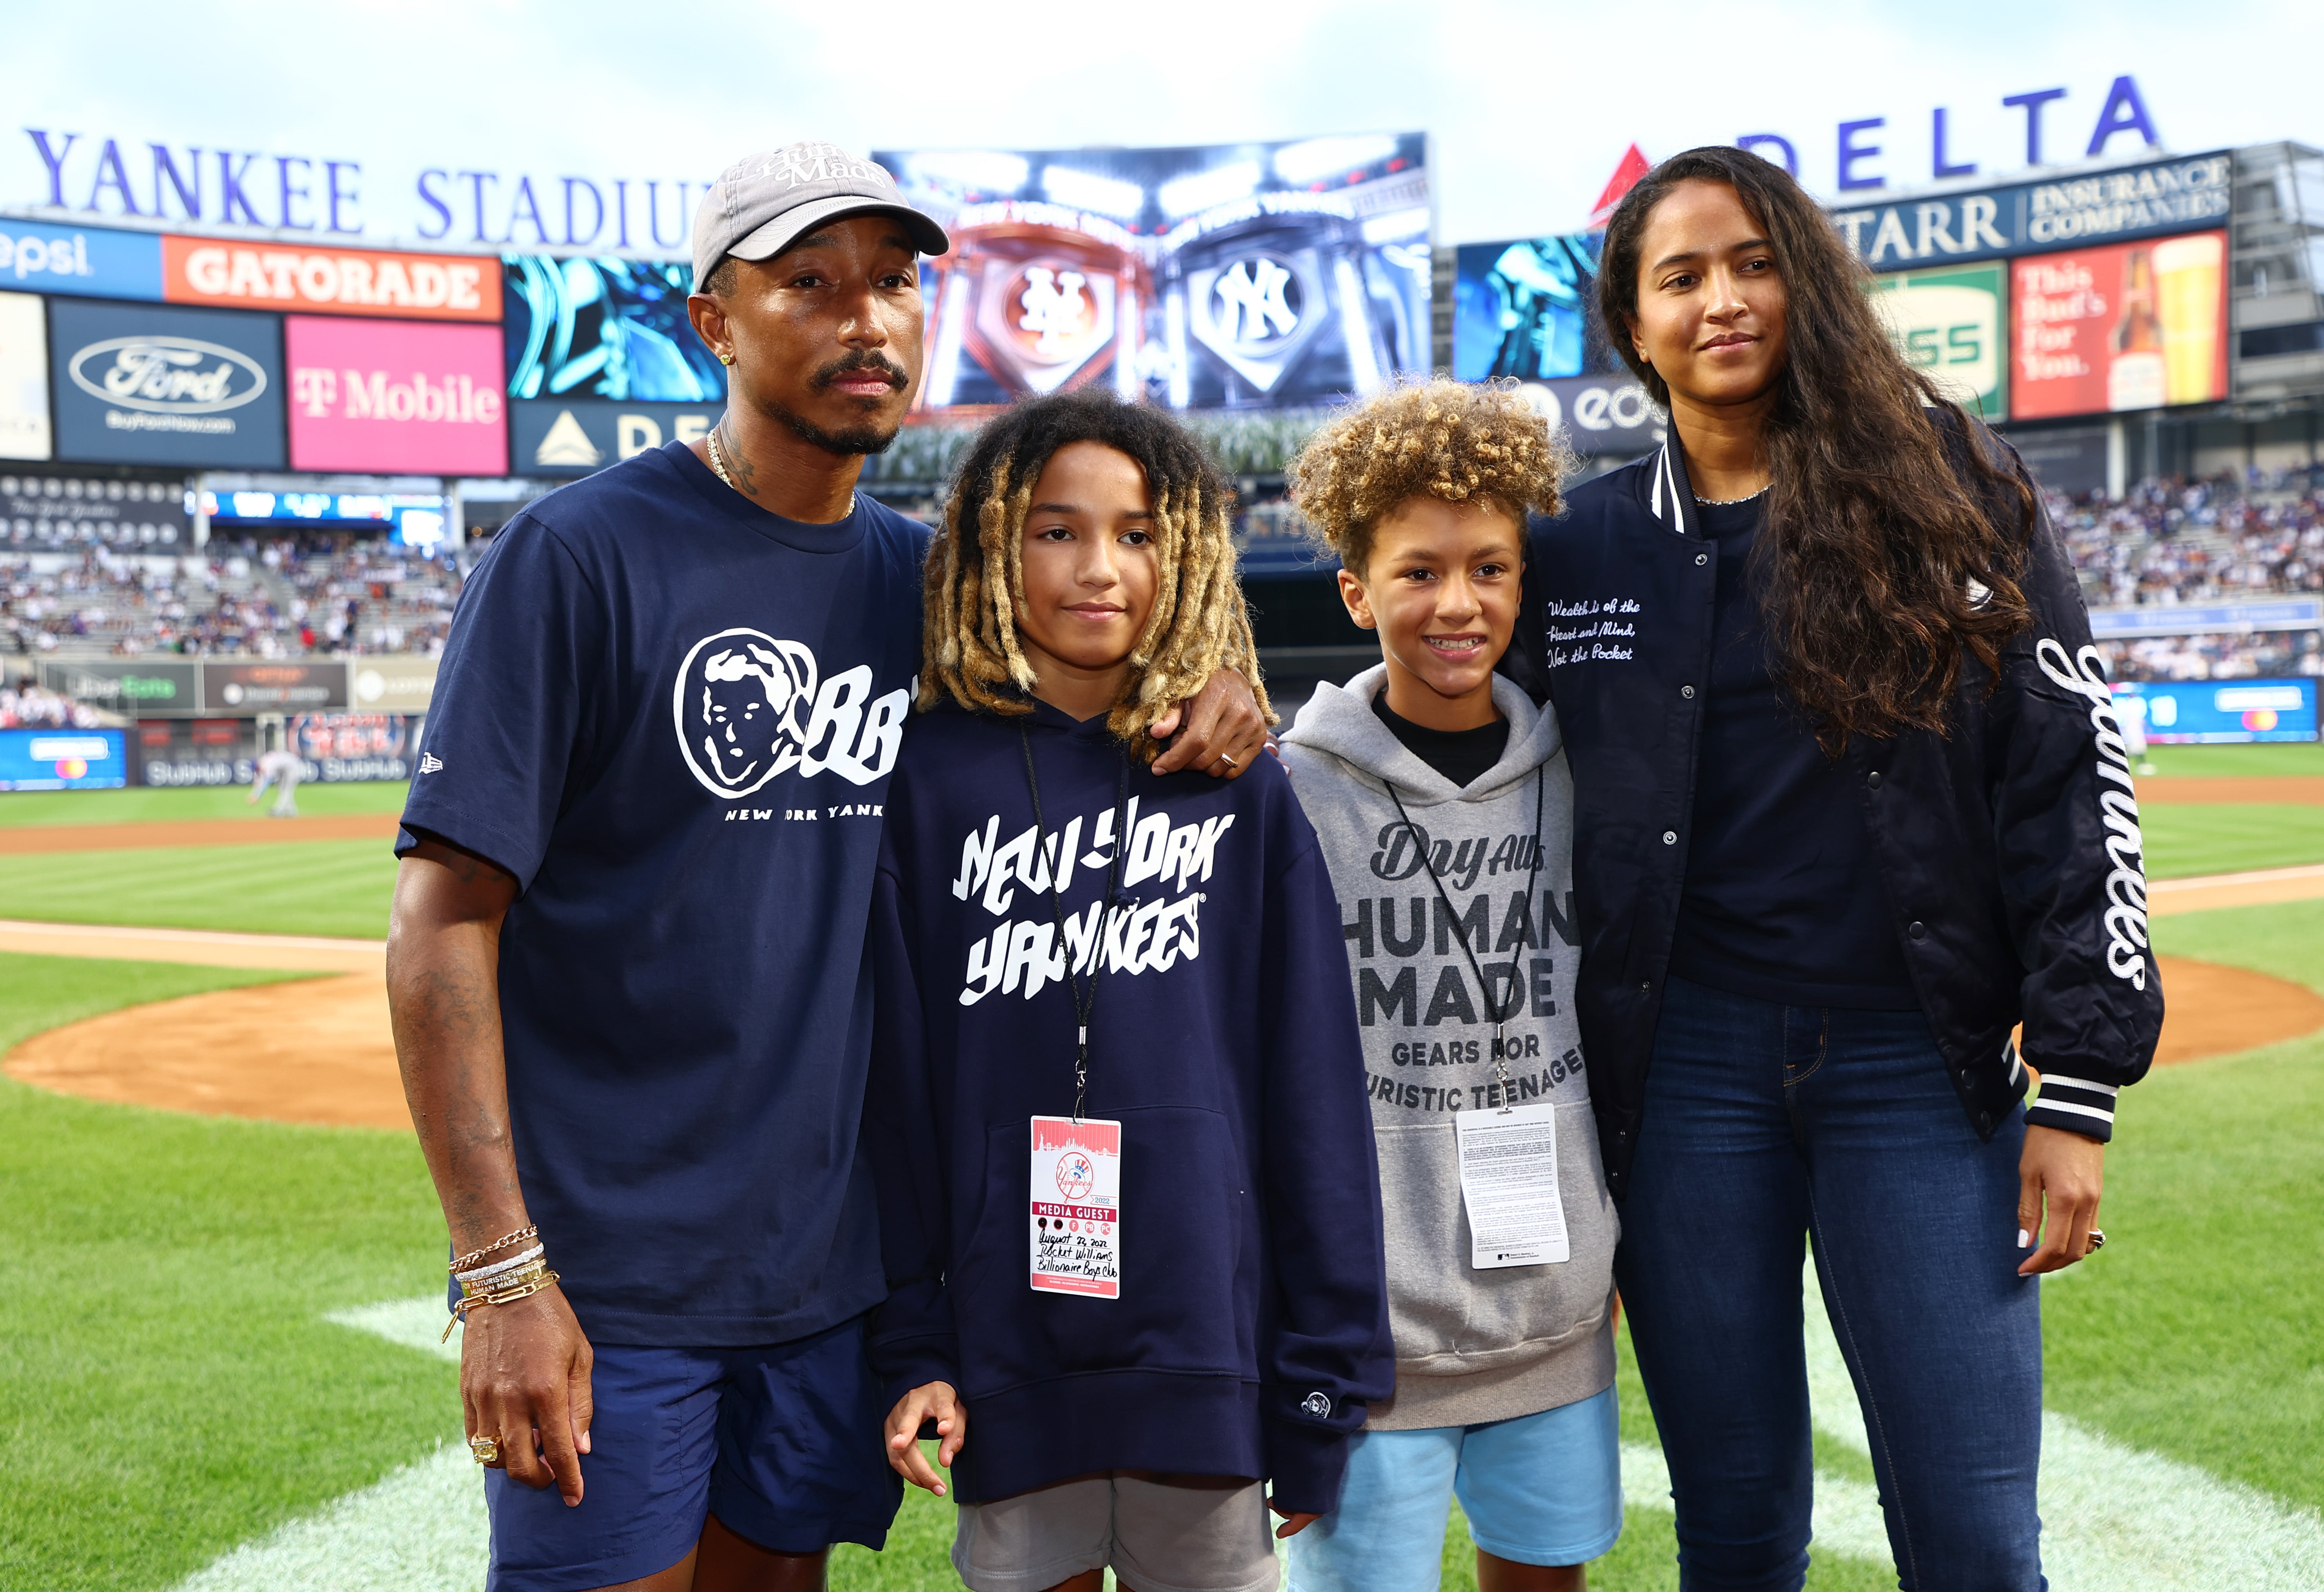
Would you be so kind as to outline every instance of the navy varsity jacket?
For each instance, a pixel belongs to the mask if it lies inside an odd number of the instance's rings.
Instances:
[[[2028,1122],[2109,1139],[2117,1090],[2144,1075],[2159,1036],[2163,997],[2148,942],[2141,833],[2124,742],[2070,563],[2045,512],[2040,514],[2019,581],[2034,622],[2003,649],[1998,688],[1968,658],[1946,734],[1908,728],[1889,738],[1852,737],[1846,752],[1908,971],[1970,1123],[1988,1138],[2030,1084],[2011,1033],[2022,1022],[2024,1053],[2043,1079]],[[1712,634],[1718,544],[1698,533],[1693,497],[1676,443],[1574,490],[1563,518],[1533,520],[1518,676],[1543,677],[1565,735],[1576,788],[1575,881],[1583,945],[1576,1004],[1609,1187],[1619,1197],[1638,1132],[1642,1099],[1682,894]]]

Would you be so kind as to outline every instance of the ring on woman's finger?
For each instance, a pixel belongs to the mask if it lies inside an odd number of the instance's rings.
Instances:
[[[467,1440],[472,1455],[477,1464],[488,1467],[496,1466],[501,1461],[500,1442],[494,1436],[479,1435],[471,1437]]]
[[[1237,760],[1228,754],[1222,752],[1219,756],[1220,760],[1225,763],[1231,768],[1236,768],[1240,766]]]
[[[2107,1237],[2103,1230],[2093,1228],[2089,1232],[2085,1255],[2094,1254],[2105,1246]]]

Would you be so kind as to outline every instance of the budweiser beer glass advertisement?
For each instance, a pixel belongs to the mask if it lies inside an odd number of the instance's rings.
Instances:
[[[2021,419],[2143,410],[2223,400],[2228,391],[2225,233],[2213,232],[2020,259],[2013,263],[2015,380],[2010,397],[2011,418]]]
[[[488,258],[241,243],[168,235],[163,239],[163,297],[170,301],[398,317],[495,322],[501,318],[502,279],[498,262]]]
[[[300,470],[498,475],[506,469],[506,412],[499,327],[422,325],[293,316],[286,318],[286,362],[290,374],[290,438],[292,467]]]

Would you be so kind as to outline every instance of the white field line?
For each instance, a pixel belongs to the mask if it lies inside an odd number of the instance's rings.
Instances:
[[[2057,1412],[2044,1413],[2039,1491],[2043,1570],[2060,1592],[2313,1592],[2324,1584],[2324,1518],[2184,1462],[2126,1447]],[[1829,1324],[1811,1264],[1804,1280],[1812,1417],[1820,1431],[1868,1456],[1869,1445],[1853,1384]],[[1874,1488],[1847,1483],[1868,1499],[1868,1516],[1858,1518],[1852,1505],[1840,1510],[1842,1536],[1827,1537],[1824,1502],[1832,1478],[1818,1474],[1816,1540],[1886,1563],[1889,1551]],[[1877,1547],[1862,1549],[1847,1540],[1868,1529]]]
[[[40,935],[58,939],[139,939],[197,946],[326,951],[384,954],[386,941],[149,927],[0,920],[0,934]]]
[[[2147,892],[2154,894],[2286,880],[2324,878],[2324,863],[2220,875],[2153,879],[2147,881]]]
[[[2324,1518],[2182,1462],[2126,1448],[2061,1414],[2045,1413],[2041,1495],[2044,1571],[2060,1592],[2311,1592],[2324,1585]],[[449,1442],[425,1459],[230,1552],[179,1585],[173,1592],[302,1592],[320,1585],[340,1592],[466,1592],[483,1580],[488,1533],[481,1485],[466,1449]],[[1819,1431],[1864,1454],[1869,1450],[1852,1383],[1827,1321],[1811,1267],[1806,1275],[1807,1363],[1812,1417]],[[1861,1481],[1819,1471],[1812,1527],[1816,1550],[1887,1565],[1890,1554],[1876,1488]],[[439,1344],[446,1311],[440,1294],[333,1313],[329,1321],[456,1363],[460,1334]],[[1662,1511],[1671,1508],[1668,1473],[1658,1449],[1627,1443],[1620,1451],[1625,1502]]]

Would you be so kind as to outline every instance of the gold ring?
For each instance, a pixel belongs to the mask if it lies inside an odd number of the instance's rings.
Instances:
[[[490,1436],[475,1436],[467,1440],[473,1457],[477,1464],[490,1467],[500,1460],[500,1446],[497,1438]]]
[[[2103,1230],[2093,1228],[2089,1233],[2086,1255],[2095,1253],[2105,1246],[2107,1238]]]
[[[1227,754],[1222,753],[1219,754],[1221,760],[1231,767],[1239,767],[1238,761]]]

